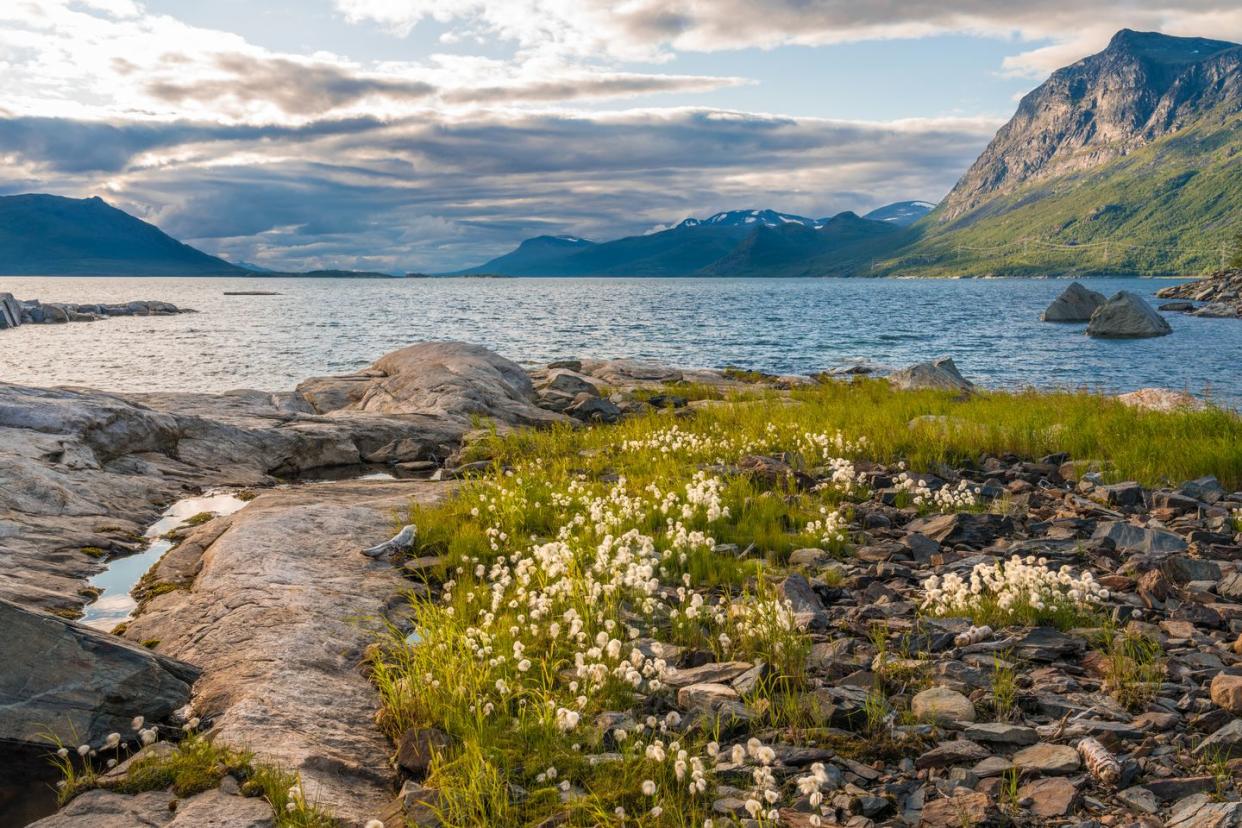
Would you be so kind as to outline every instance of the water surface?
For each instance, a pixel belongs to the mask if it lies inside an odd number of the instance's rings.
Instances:
[[[95,323],[26,327],[0,333],[0,380],[38,385],[76,384],[121,391],[166,390],[287,389],[308,376],[356,370],[392,349],[432,338],[478,342],[526,365],[571,356],[638,357],[697,367],[744,366],[778,372],[808,373],[865,361],[894,367],[940,355],[952,355],[965,375],[989,387],[1083,387],[1114,392],[1154,385],[1209,394],[1232,405],[1242,402],[1242,322],[1166,314],[1175,332],[1163,338],[1128,341],[1089,340],[1084,326],[1040,323],[1038,314],[1068,283],[1058,280],[674,279],[470,279],[394,280],[87,278],[0,278],[0,289],[22,298],[80,302],[158,299],[198,309],[202,313],[175,317],[115,318]],[[1127,288],[1148,297],[1171,281],[1091,278],[1087,286],[1106,294]],[[279,296],[224,296],[239,289],[280,291]]]

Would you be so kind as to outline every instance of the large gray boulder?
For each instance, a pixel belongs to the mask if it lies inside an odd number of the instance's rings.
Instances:
[[[975,390],[975,385],[961,375],[951,357],[941,357],[931,361],[919,363],[900,370],[890,375],[889,380],[894,387],[903,390],[931,389],[956,391],[969,394]]]
[[[1172,329],[1166,320],[1141,297],[1131,291],[1119,291],[1092,314],[1087,331],[1087,335],[1098,338],[1141,338],[1161,336],[1171,333]]]
[[[158,722],[189,702],[191,686],[200,673],[195,666],[155,654],[148,649],[62,619],[0,600],[0,665],[0,741],[46,746],[51,735],[68,744],[88,743],[96,745],[112,732],[130,733],[131,720],[138,714]]]
[[[563,419],[560,415],[541,409],[535,404],[536,394],[530,376],[518,365],[481,346],[457,342],[427,342],[410,346],[386,355],[378,360],[365,372],[340,378],[319,378],[303,382],[297,389],[320,414],[364,413],[391,416],[418,415],[468,423],[475,417],[491,419],[502,425],[545,424]]]
[[[1102,294],[1088,289],[1076,281],[1070,284],[1048,307],[1042,314],[1042,320],[1048,322],[1088,322],[1095,311],[1107,301]]]

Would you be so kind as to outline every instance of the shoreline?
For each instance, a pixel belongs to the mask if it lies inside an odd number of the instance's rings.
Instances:
[[[691,465],[744,488],[738,521],[770,491],[801,500],[838,484],[837,471],[796,459],[789,451],[879,455],[851,461],[851,478],[870,495],[851,499],[842,542],[790,536],[771,561],[810,645],[830,648],[809,659],[811,685],[790,698],[832,705],[832,724],[845,735],[860,730],[864,695],[840,670],[884,673],[859,626],[876,610],[900,631],[919,593],[917,573],[950,571],[1025,549],[1105,571],[1130,619],[1147,618],[1133,577],[1118,581],[1121,561],[1167,573],[1166,591],[1195,594],[1210,561],[1220,581],[1242,585],[1242,545],[1202,518],[1242,499],[1201,479],[1176,488],[1110,480],[1137,470],[1142,455],[1093,458],[1068,454],[1091,411],[1179,439],[1172,425],[1211,413],[1148,414],[1100,397],[975,393],[949,361],[910,366],[886,380],[841,378],[814,385],[804,378],[680,369],[629,360],[567,360],[529,371],[478,346],[430,342],[387,355],[357,374],[306,379],[289,393],[114,395],[83,390],[0,387],[0,427],[28,441],[8,467],[42,487],[54,485],[72,514],[2,512],[9,596],[36,605],[54,596],[26,591],[16,567],[68,566],[62,600],[81,601],[71,584],[81,562],[100,563],[65,545],[98,539],[123,502],[127,526],[147,527],[169,499],[226,480],[258,495],[230,515],[211,516],[176,529],[172,546],[139,583],[139,608],[117,637],[203,671],[188,701],[218,744],[254,745],[263,759],[300,775],[305,794],[357,827],[372,819],[426,818],[425,799],[455,794],[447,777],[431,788],[426,767],[406,753],[411,737],[453,749],[468,736],[443,720],[397,727],[407,703],[383,679],[407,656],[380,632],[386,623],[405,635],[445,594],[446,552],[437,538],[476,537],[459,498],[475,496],[479,483],[505,487],[511,464],[536,477],[567,462],[604,489],[619,485],[610,467],[628,462],[611,434],[700,433],[726,442]],[[679,737],[690,743],[703,716],[729,717],[736,729],[767,721],[743,679],[757,668],[753,653],[715,654],[681,644],[669,652],[668,688],[643,692],[680,715]],[[938,720],[936,725],[890,725],[889,738],[907,739],[911,760],[972,738],[998,759],[1013,751],[980,726]],[[281,473],[347,466],[354,460],[438,472],[432,480],[352,480],[273,487]],[[1086,645],[1053,645],[1040,630],[1019,627],[977,644],[988,657],[1003,643],[1084,681],[1066,659]],[[903,446],[918,480],[971,495],[992,507],[913,507],[887,452]],[[797,443],[820,414],[865,418],[864,399],[891,418],[884,428],[853,426],[845,443]],[[699,552],[726,578],[754,578],[740,526],[706,528],[726,543]],[[764,724],[763,739],[783,751],[811,751],[867,792],[874,788],[837,735],[834,749],[798,745]],[[1242,668],[1242,659],[1220,654],[1221,635],[1242,624],[1242,603],[1210,589],[1206,605],[1219,615],[1203,651]],[[955,693],[969,688],[969,645],[918,656]],[[63,826],[139,800],[101,789],[82,794]],[[1080,424],[1073,433],[990,418],[1024,417],[1041,404]],[[730,439],[765,441],[764,423],[782,422],[789,443],[728,449]],[[1034,724],[1006,723],[1063,748],[1042,713],[1022,712]],[[938,445],[982,450],[979,460],[936,466]],[[407,522],[417,525],[416,541],[362,554]],[[1048,455],[992,453],[1022,433]],[[876,790],[876,807],[919,810],[914,801]],[[1242,486],[1242,462],[1220,458],[1230,486]],[[931,792],[921,802],[925,823],[948,798]],[[932,635],[960,636],[967,630],[947,621],[932,623]],[[1035,769],[1030,784],[1060,785],[1058,773]],[[1098,710],[1084,734],[1109,731]],[[13,561],[13,544],[26,538],[25,558]],[[975,748],[947,764],[982,760]],[[889,761],[883,772],[915,785]],[[1177,459],[1188,469],[1200,461],[1184,452]],[[723,777],[717,803],[730,799]],[[102,495],[94,514],[82,505]],[[869,433],[874,448],[852,441]]]

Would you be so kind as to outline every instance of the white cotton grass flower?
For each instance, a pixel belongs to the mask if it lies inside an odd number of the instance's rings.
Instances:
[[[366,822],[364,828],[385,828],[384,824],[381,820],[377,819],[371,819]]]
[[[923,583],[924,598],[920,609],[937,616],[956,615],[973,616],[982,606],[991,604],[1004,613],[1053,611],[1060,607],[1083,608],[1108,598],[1109,592],[1099,585],[1089,571],[1076,578],[1068,566],[1055,570],[1049,568],[1045,559],[1029,556],[1024,559],[1015,555],[1007,561],[993,564],[976,564],[966,580],[953,571],[942,576],[933,575]]]
[[[131,722],[131,726],[132,730],[137,731],[142,730],[146,719],[140,715],[134,717]]]
[[[648,779],[643,781],[641,785],[641,791],[644,796],[651,797],[655,795],[656,791],[656,783],[652,780]]]

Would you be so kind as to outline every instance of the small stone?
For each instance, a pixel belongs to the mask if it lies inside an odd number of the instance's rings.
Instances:
[[[956,691],[943,687],[932,687],[915,695],[911,703],[911,710],[917,720],[929,722],[973,722],[976,717],[976,712],[973,704],[967,697]]]
[[[1214,732],[1195,748],[1196,753],[1203,756],[1218,756],[1222,758],[1237,758],[1242,757],[1242,719],[1234,719]]]
[[[418,779],[425,777],[435,756],[445,750],[449,744],[449,737],[444,732],[434,728],[410,728],[403,735],[399,744],[397,754],[397,765]]]
[[[688,711],[698,711],[711,714],[721,714],[735,718],[744,719],[750,718],[751,714],[734,689],[724,684],[702,683],[682,687],[677,694],[678,707]]]
[[[1229,675],[1221,673],[1213,678],[1210,688],[1212,702],[1235,715],[1242,716],[1242,675]]]
[[[920,769],[945,767],[972,762],[978,762],[991,756],[991,752],[984,747],[972,741],[961,739],[942,742],[934,748],[920,755],[915,761],[916,768]]]
[[[991,798],[985,793],[963,791],[959,790],[954,796],[930,802],[923,808],[919,824],[924,828],[960,828],[965,825],[981,825],[987,823],[994,809]]]
[[[815,631],[826,629],[831,619],[805,576],[795,573],[786,577],[777,588],[783,596],[792,606],[795,624],[801,629]]]
[[[1033,771],[1043,774],[1066,774],[1076,772],[1081,765],[1077,751],[1070,746],[1045,743],[1040,743],[1023,749],[1014,755],[1013,762],[1019,768]]]
[[[1038,742],[1038,736],[1035,730],[1029,727],[1004,723],[979,723],[967,727],[963,734],[967,738],[981,742],[1017,745],[1031,745]]]
[[[1031,798],[1032,802],[1030,809],[1034,815],[1045,819],[1064,816],[1072,810],[1079,794],[1077,786],[1065,778],[1054,777],[1046,779],[1040,779],[1024,785],[1019,789],[1019,799]]]
[[[731,662],[715,662],[693,667],[670,671],[665,677],[664,684],[676,688],[684,687],[694,684],[708,683],[725,684],[732,681],[756,666],[749,662],[733,661]]]
[[[1159,811],[1159,805],[1156,797],[1152,792],[1141,786],[1133,786],[1116,793],[1116,799],[1133,811],[1141,813],[1154,814]]]
[[[792,566],[819,566],[824,564],[831,560],[831,556],[825,550],[817,548],[802,548],[793,551],[790,555],[788,563]]]

